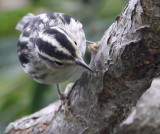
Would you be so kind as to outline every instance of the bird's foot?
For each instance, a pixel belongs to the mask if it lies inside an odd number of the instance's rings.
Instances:
[[[64,116],[67,121],[68,119],[68,114],[70,114],[71,118],[75,119],[76,120],[80,120],[80,118],[76,117],[73,112],[72,110],[72,106],[69,105],[68,100],[68,96],[70,92],[71,91],[74,84],[75,83],[69,83],[66,87],[65,91],[63,92],[65,93],[62,93],[59,85],[57,85],[58,91],[60,97],[61,103],[62,101],[62,106],[64,110]]]
[[[98,51],[99,42],[94,42],[90,44],[89,43],[88,48],[90,53],[92,53],[93,49],[95,52],[99,52]]]
[[[76,117],[72,110],[72,106],[71,106],[67,104],[63,105],[64,107],[64,116],[67,121],[68,119],[68,115],[69,113],[72,119],[73,117],[73,119],[78,121],[81,120],[80,118]]]

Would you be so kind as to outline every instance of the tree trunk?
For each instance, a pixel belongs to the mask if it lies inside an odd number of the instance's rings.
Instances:
[[[82,120],[74,120],[69,114],[68,121],[64,117],[64,110],[59,101],[32,115],[23,118],[10,124],[6,129],[5,133],[29,133],[40,134],[38,133],[57,134],[104,134],[115,133],[118,127],[143,93],[149,88],[153,79],[160,74],[160,0],[130,0],[128,4],[121,15],[117,17],[115,22],[107,29],[99,44],[98,52],[93,52],[90,65],[95,72],[94,73],[88,72],[84,72],[81,77],[74,86],[73,90],[70,91],[68,95],[68,102],[72,107],[72,112],[78,117]]]

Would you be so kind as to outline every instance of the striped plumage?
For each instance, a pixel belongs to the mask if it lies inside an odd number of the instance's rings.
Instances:
[[[20,21],[17,25],[16,29],[20,30],[23,33],[21,33],[17,47],[18,47],[18,53],[20,61],[26,73],[35,80],[41,83],[50,84],[54,83],[58,83],[64,81],[73,75],[74,73],[79,72],[80,67],[82,66],[90,70],[92,70],[84,63],[83,58],[85,53],[86,45],[86,41],[84,32],[82,28],[82,24],[78,21],[62,13],[47,13],[36,16],[32,15],[34,14],[29,14],[24,17]]]

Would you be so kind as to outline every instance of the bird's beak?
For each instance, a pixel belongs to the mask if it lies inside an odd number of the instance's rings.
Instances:
[[[95,72],[81,59],[75,59],[76,64],[77,64],[87,69],[92,72]]]

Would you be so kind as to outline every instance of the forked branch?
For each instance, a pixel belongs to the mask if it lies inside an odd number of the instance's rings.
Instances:
[[[123,12],[116,20],[106,31],[100,42],[98,52],[95,52],[92,56],[90,65],[96,73],[84,72],[81,77],[76,83],[73,90],[69,94],[69,103],[72,107],[73,113],[82,119],[79,121],[75,120],[69,117],[69,120],[65,120],[63,113],[63,108],[61,107],[59,102],[55,103],[32,115],[23,118],[10,124],[6,129],[5,133],[33,133],[37,134],[41,133],[58,134],[107,134],[114,132],[127,115],[130,110],[136,103],[139,98],[150,86],[153,79],[160,74],[160,0],[130,0]]]

